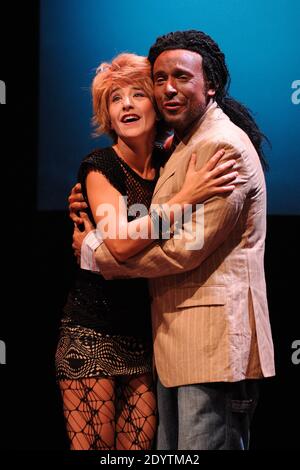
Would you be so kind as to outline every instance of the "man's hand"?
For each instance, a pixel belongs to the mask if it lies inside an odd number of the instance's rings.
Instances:
[[[77,225],[78,224],[74,224],[73,239],[72,247],[74,251],[74,255],[76,256],[78,264],[80,264],[81,248],[83,240],[90,231],[95,229],[94,225],[91,222],[86,213],[82,212],[79,213],[81,222],[84,226],[84,231],[80,231]]]
[[[83,218],[77,214],[81,211],[88,207],[84,199],[83,195],[81,191],[81,185],[82,184],[78,183],[72,188],[70,195],[68,199],[69,205],[69,215],[72,220],[74,223],[79,225],[84,223]]]

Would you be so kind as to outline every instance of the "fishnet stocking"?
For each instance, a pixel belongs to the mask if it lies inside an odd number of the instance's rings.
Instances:
[[[64,411],[68,436],[73,450],[101,450],[128,449],[135,450],[151,448],[156,430],[156,402],[151,374],[144,374],[136,377],[96,378],[73,380],[64,380],[59,382],[62,394]]]
[[[116,422],[116,449],[121,450],[140,450],[151,449],[156,429],[156,399],[153,387],[153,380],[149,373],[133,378],[129,377],[123,380],[119,387],[118,391],[120,395],[118,398],[118,418]]]
[[[115,400],[114,383],[113,379],[100,378],[102,379],[88,378],[90,379],[70,380],[65,380],[59,382],[62,393],[64,413],[66,421],[67,432],[70,440],[70,447],[75,450],[98,449],[105,449],[109,450],[114,448],[115,420],[115,409],[114,402]]]

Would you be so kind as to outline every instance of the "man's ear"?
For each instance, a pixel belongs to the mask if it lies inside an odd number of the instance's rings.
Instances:
[[[217,90],[216,90],[215,86],[211,81],[206,79],[205,82],[205,88],[208,96],[212,97],[215,96]]]
[[[209,94],[207,95],[211,97],[215,96],[216,92],[217,91],[213,88],[208,88],[207,94]]]

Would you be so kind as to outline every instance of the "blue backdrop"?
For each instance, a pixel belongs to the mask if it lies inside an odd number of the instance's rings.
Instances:
[[[272,148],[265,147],[271,170],[267,175],[269,213],[284,214],[300,214],[300,158],[299,144],[300,122],[300,67],[299,34],[300,0],[175,0],[116,0],[112,1],[96,0],[41,0],[40,79],[39,191],[39,210],[66,209],[66,198],[74,182],[80,161],[91,149],[110,143],[106,138],[92,139],[90,84],[98,64],[124,51],[145,55],[157,36],[174,30],[195,29],[203,30],[216,40],[225,54],[232,79],[230,90],[231,95],[248,106],[253,112],[258,124],[271,141]]]

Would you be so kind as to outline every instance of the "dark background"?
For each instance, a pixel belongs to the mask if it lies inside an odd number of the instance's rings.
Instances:
[[[1,140],[0,147],[2,167],[1,215],[2,239],[1,247],[2,275],[2,290],[0,325],[0,339],[5,341],[7,349],[7,365],[0,365],[0,376],[1,448],[13,450],[63,450],[67,448],[58,389],[55,381],[54,358],[61,310],[75,267],[71,247],[72,225],[66,212],[38,212],[36,208],[38,128],[38,26],[38,2],[32,0],[29,9],[24,5],[28,2],[21,2],[14,12],[4,12],[2,22],[9,25],[8,31],[1,30],[1,62],[0,79],[7,83],[7,105],[0,106],[1,126]],[[293,365],[291,360],[293,340],[299,339],[299,309],[296,295],[299,288],[298,276],[293,272],[298,268],[299,258],[299,216],[268,216],[268,231],[265,262],[271,322],[275,347],[277,374],[276,378],[263,381],[261,388],[261,399],[253,422],[251,448],[265,450],[297,449],[299,436],[299,366]]]

